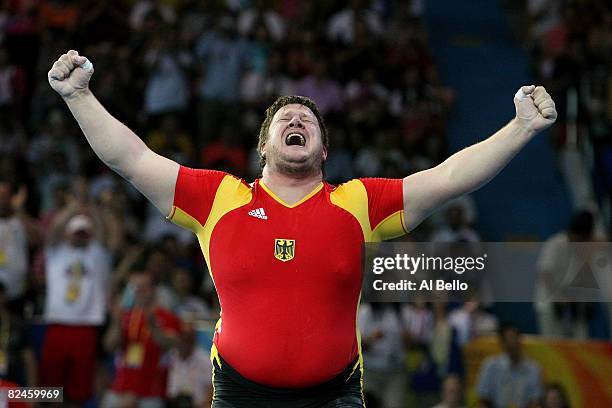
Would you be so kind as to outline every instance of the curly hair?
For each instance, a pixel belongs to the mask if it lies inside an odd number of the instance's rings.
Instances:
[[[266,109],[266,116],[260,127],[258,144],[257,148],[260,153],[260,169],[263,169],[266,163],[266,159],[261,153],[262,146],[267,142],[269,134],[269,129],[273,118],[277,111],[284,106],[290,104],[299,104],[308,107],[314,114],[318,121],[323,145],[327,150],[329,146],[328,132],[323,119],[314,101],[304,96],[288,95],[288,96],[279,96],[270,107]]]

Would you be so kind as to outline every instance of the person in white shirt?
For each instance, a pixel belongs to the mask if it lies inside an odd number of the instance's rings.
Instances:
[[[109,276],[111,268],[111,255],[103,245],[92,236],[93,223],[88,216],[80,214],[72,217],[65,227],[67,239],[55,245],[49,245],[46,249],[46,263],[47,291],[45,313],[45,318],[48,323],[101,326],[105,319],[107,290]]]
[[[94,230],[98,231],[91,217],[77,211],[81,210],[77,205],[69,205],[54,220],[45,254],[46,282],[46,299],[44,316],[48,326],[45,336],[40,365],[40,385],[48,387],[64,386],[64,400],[75,405],[82,404],[91,398],[95,368],[98,330],[105,320],[111,264],[111,255],[94,234]]]
[[[588,317],[592,311],[588,304],[575,302],[554,302],[553,299],[562,299],[566,290],[571,287],[581,269],[574,267],[583,263],[580,253],[573,244],[594,241],[594,217],[589,211],[581,211],[575,215],[566,229],[553,235],[544,242],[541,248],[537,264],[536,295],[536,309],[540,334],[551,337],[571,337],[581,339],[588,339]]]
[[[463,346],[470,341],[478,337],[495,334],[498,329],[498,322],[495,316],[487,312],[480,307],[480,303],[476,300],[472,299],[467,301],[460,307],[450,312],[448,320],[452,328],[456,330],[457,334],[457,339],[460,346]]]
[[[6,295],[10,301],[15,301],[23,295],[28,267],[28,245],[39,242],[41,236],[40,229],[24,210],[24,206],[27,196],[27,190],[23,186],[15,193],[13,183],[5,180],[0,180],[0,282],[6,287]]]
[[[196,333],[191,323],[184,322],[179,338],[177,347],[171,351],[167,395],[170,400],[171,406],[210,407],[212,400],[212,366],[209,355],[202,349],[197,346],[196,341]]]
[[[420,344],[427,345],[432,341],[434,330],[434,315],[425,302],[421,300],[417,300],[412,304],[408,304],[402,305],[400,313],[401,315],[401,320],[405,334],[411,344],[422,345]]]

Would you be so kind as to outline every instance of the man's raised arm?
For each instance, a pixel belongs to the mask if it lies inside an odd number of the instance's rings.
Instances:
[[[528,142],[537,133],[553,124],[557,116],[555,105],[551,97],[542,86],[522,86],[514,98],[516,117],[505,126],[487,139],[458,152],[436,167],[406,177],[403,182],[404,208],[406,222],[409,230],[414,228],[437,208],[453,198],[469,193],[483,186],[502,170],[507,164]]]
[[[178,164],[151,151],[140,138],[127,127],[109,114],[90,91],[88,85],[93,72],[93,65],[85,57],[81,56],[74,50],[70,50],[55,62],[48,74],[48,79],[51,86],[65,101],[97,156],[113,170],[130,182],[154,204],[166,217],[172,208],[175,186],[179,169]]]

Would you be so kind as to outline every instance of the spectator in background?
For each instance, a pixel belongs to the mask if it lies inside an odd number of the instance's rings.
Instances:
[[[160,246],[151,246],[143,255],[145,269],[153,278],[155,304],[160,307],[167,310],[172,310],[176,302],[175,294],[170,286],[169,275],[175,266],[175,261],[173,255]],[[122,298],[123,305],[127,308],[131,308],[135,301],[135,297],[136,289],[132,283],[133,280],[129,280],[123,291]],[[138,264],[135,262],[130,266],[134,267]]]
[[[114,304],[111,322],[104,337],[104,345],[107,351],[112,352],[118,349],[115,377],[110,390],[105,394],[102,407],[120,407],[163,408],[166,392],[168,365],[164,356],[168,350],[175,346],[180,328],[180,321],[174,314],[156,304],[154,279],[151,273],[146,271],[137,271],[130,276],[130,283],[134,289],[134,306],[130,309],[123,309],[120,303]]]
[[[472,203],[468,197],[461,197],[450,202],[443,213],[446,218],[445,222],[434,217],[431,222],[439,226],[429,235],[429,241],[436,243],[435,248],[443,253],[449,252],[448,254],[454,256],[478,256],[482,249],[479,243],[481,239],[478,233],[471,225],[475,216]],[[472,300],[477,303],[473,304],[468,303],[461,309],[454,312],[451,323],[458,331],[458,339],[461,345],[474,336],[496,331],[498,322],[491,320],[491,316],[480,307],[482,302],[486,306],[490,305],[493,300],[493,286],[490,277],[486,274],[464,276],[465,282],[469,284]],[[453,278],[454,272],[449,274],[442,272],[440,277],[446,279]],[[468,312],[472,306],[476,307]]]
[[[14,191],[13,183],[0,179],[0,281],[4,286],[8,299],[18,303],[25,290],[26,278],[28,267],[28,244],[36,245],[41,242],[42,234],[37,224],[25,211],[24,207],[27,197],[27,189],[22,185],[18,191]]]
[[[121,45],[130,34],[129,20],[125,17],[129,12],[129,4],[112,0],[91,0],[80,2],[82,5],[77,21],[77,30],[75,34],[78,39],[84,44],[96,44],[102,42],[109,42],[115,45]]]
[[[525,358],[522,354],[522,345],[521,334],[518,328],[511,324],[503,324],[500,329],[499,334],[503,353],[486,359],[483,363],[478,374],[477,389],[478,397],[482,403],[493,408],[505,408],[510,406],[520,408],[536,407],[542,395],[541,368],[537,363]]]
[[[339,184],[353,178],[353,156],[348,144],[348,136],[346,130],[331,125],[330,128],[331,145],[326,162],[326,177],[329,182],[333,184]]]
[[[462,215],[464,219],[464,222],[467,227],[476,231],[477,232],[476,224],[477,218],[477,212],[474,198],[470,195],[464,195],[453,200],[443,207],[442,210],[432,215],[431,220],[431,225],[434,231],[440,231],[446,229],[448,226],[448,209],[451,207],[458,206],[462,208]],[[430,241],[434,232],[430,232],[429,236],[426,239]]]
[[[212,378],[212,365],[209,355],[199,348],[196,342],[196,332],[194,326],[190,323],[183,323],[178,340],[178,345],[170,353],[170,364],[168,382],[168,391],[167,395],[170,400],[170,408],[210,407],[213,395]]]
[[[277,43],[282,41],[285,31],[285,22],[282,16],[275,10],[271,7],[269,2],[262,0],[257,0],[252,2],[251,7],[243,9],[238,15],[237,26],[239,33],[244,37],[246,37],[260,26],[263,26],[270,35],[271,40]]]
[[[329,76],[328,67],[327,63],[322,59],[314,62],[312,74],[304,77],[297,83],[295,91],[297,95],[305,96],[313,100],[319,108],[322,115],[328,115],[329,113],[341,111],[344,103],[340,84],[335,80]]]
[[[377,153],[379,153],[374,145],[366,144],[358,150],[354,159],[353,165],[356,175],[360,177],[373,177],[382,171],[382,163],[383,157]]]
[[[205,3],[199,0],[183,0],[182,4],[176,25],[179,32],[179,41],[190,49],[192,49],[197,39],[211,23],[211,12],[210,3]]]
[[[58,184],[69,184],[75,179],[75,175],[79,174],[81,156],[78,145],[73,138],[72,128],[67,125],[65,117],[59,109],[53,109],[47,114],[45,122],[39,128],[39,133],[31,140],[27,153],[27,159],[37,181],[37,185],[42,201],[41,208],[43,212],[49,210],[52,204],[53,196],[53,191]]]
[[[566,392],[564,388],[561,384],[555,383],[546,385],[541,405],[541,408],[570,408],[569,399]]]
[[[41,226],[45,231],[49,230],[56,215],[62,211],[71,199],[70,186],[66,183],[58,182],[53,185],[51,196],[51,201],[48,208],[44,211],[41,211],[40,218],[40,222]]]
[[[125,249],[126,238],[128,234],[136,235],[139,231],[139,226],[127,205],[126,194],[122,189],[125,185],[124,183],[115,179],[111,173],[105,173],[91,180],[89,187],[88,195],[97,209],[100,218],[104,224],[105,230],[107,248],[116,255]]]
[[[27,323],[8,309],[8,300],[5,286],[0,281],[0,379],[4,381],[9,381],[24,386],[32,387],[37,385],[37,370],[34,352],[29,340],[29,333],[27,329]]]
[[[131,27],[135,30],[140,30],[143,26],[147,17],[152,14],[156,14],[167,24],[172,24],[177,20],[176,12],[171,6],[160,0],[140,0],[135,2],[130,15],[129,19]]]
[[[401,320],[405,339],[407,344],[416,345],[428,345],[432,340],[434,325],[434,316],[432,310],[429,309],[427,304],[423,300],[418,300],[413,303],[402,305],[401,310]]]
[[[351,105],[348,110],[349,116],[348,121],[352,128],[362,128],[368,132],[380,131],[384,132],[395,126],[394,133],[399,133],[397,129],[397,124],[387,113],[387,90],[377,79],[373,70],[364,69],[359,81],[355,80],[351,81],[346,87],[347,103]],[[400,144],[392,146],[395,148],[403,144],[399,143]],[[381,123],[385,123],[385,127],[381,127]]]
[[[480,302],[474,298],[465,302],[462,306],[451,311],[448,317],[448,320],[452,328],[456,331],[458,344],[462,347],[471,341],[479,337],[496,333],[498,329],[498,322],[496,317],[482,309]]]
[[[434,330],[434,314],[426,302],[418,296],[413,303],[401,306],[402,336],[406,357],[404,361],[407,373],[410,398],[416,406],[428,406],[438,399],[438,391],[440,379],[438,371],[443,371],[447,369],[447,364],[438,367],[432,351],[432,345]],[[447,347],[447,354],[443,359],[448,361],[450,347]]]
[[[542,40],[545,36],[562,23],[562,2],[554,0],[527,0],[527,7],[530,29],[530,35],[537,40]]]
[[[78,4],[71,1],[59,0],[48,0],[41,1],[38,12],[41,25],[44,28],[43,33],[49,35],[53,38],[59,39],[74,31],[78,21],[79,12],[79,8]]]
[[[221,126],[219,135],[214,137],[213,141],[205,146],[202,150],[200,156],[200,163],[207,168],[214,168],[235,174],[243,177],[246,173],[248,159],[246,151],[236,139],[236,133],[241,129],[236,129],[236,126],[228,123]]]
[[[193,62],[191,54],[178,48],[177,31],[172,27],[166,27],[156,35],[145,52],[144,59],[145,66],[149,72],[144,92],[144,112],[149,117],[154,117],[162,114],[183,112],[186,110],[190,94],[188,78],[186,72]]]
[[[401,337],[401,323],[397,312],[393,306],[383,303],[363,303],[359,309],[358,320],[361,336],[364,364],[365,368],[364,375],[364,392],[374,396],[378,400],[382,402],[382,406],[390,408],[399,408],[404,406],[407,379],[403,367],[403,349]]]
[[[376,74],[376,67],[380,67],[379,63],[384,56],[386,51],[385,46],[377,37],[373,37],[370,32],[366,23],[361,17],[355,20],[353,41],[350,47],[338,47],[337,62],[344,81],[345,77],[347,82],[359,80],[363,80],[365,72],[373,70]],[[401,69],[406,69],[407,65],[403,65]],[[378,79],[383,78],[381,74]],[[354,103],[351,108],[355,107]]]
[[[295,93],[295,80],[290,77],[286,71],[285,63],[283,54],[276,50],[272,50],[269,54],[266,63],[265,71],[250,69],[243,78],[242,93],[242,98],[244,102],[258,109],[265,109],[277,95],[289,95]]]
[[[105,322],[106,306],[111,266],[111,255],[104,246],[102,227],[99,223],[95,226],[92,217],[84,213],[85,208],[74,201],[69,205],[55,218],[49,234],[45,257],[46,289],[45,319],[48,324],[43,346],[40,367],[41,386],[50,387],[64,387],[64,400],[74,404],[82,404],[91,398],[95,369],[99,327]]]
[[[12,112],[13,114],[20,112],[22,108],[23,99],[25,96],[26,82],[25,72],[20,68],[11,63],[6,49],[0,44],[0,112],[3,115],[8,115]]]
[[[172,271],[171,282],[175,298],[175,302],[173,312],[186,321],[202,320],[209,317],[211,313],[210,308],[202,301],[200,297],[192,295],[193,279],[191,272],[183,267],[177,267]]]
[[[256,27],[247,38],[248,60],[246,61],[247,69],[245,76],[249,73],[256,73],[260,75],[266,72],[269,56],[273,47],[271,45],[270,35],[264,24],[259,24],[262,22],[257,20]],[[243,79],[242,88],[246,85],[244,77]],[[241,96],[244,97],[244,92]]]
[[[241,81],[243,74],[246,70],[249,55],[245,40],[237,35],[234,19],[229,15],[224,15],[217,19],[215,27],[202,35],[196,43],[195,52],[202,69],[201,79],[198,94],[201,103],[198,119],[203,122],[199,124],[200,137],[206,137],[210,134],[216,134],[219,127],[218,121],[230,123],[235,109],[232,104],[240,100],[241,92]]]
[[[383,25],[380,16],[375,12],[366,7],[367,0],[351,0],[348,6],[332,15],[329,20],[327,30],[327,36],[333,42],[338,42],[344,45],[350,46],[353,42],[355,37],[355,27],[357,24],[357,20],[363,20],[368,29],[370,35],[378,35],[382,33],[383,29]]]
[[[464,360],[462,350],[459,346],[456,331],[451,325],[448,318],[447,307],[447,303],[440,298],[436,301],[432,302],[433,314],[433,325],[432,338],[429,347],[432,362],[435,364],[438,378],[444,378],[450,374],[463,374],[464,370],[463,363]]]
[[[537,265],[538,274],[536,284],[536,308],[540,332],[544,336],[564,336],[580,338],[588,338],[588,320],[592,311],[590,303],[559,302],[564,296],[564,291],[570,287],[582,269],[574,266],[585,263],[583,251],[571,244],[593,241],[594,221],[593,215],[587,211],[582,211],[575,214],[567,228],[546,240],[542,246]]]
[[[466,242],[480,242],[480,236],[468,223],[468,222],[463,205],[459,202],[456,202],[447,208],[447,225],[444,226],[435,231],[430,238],[430,241],[441,243]]]
[[[347,85],[345,89],[346,101],[350,106],[350,111],[353,112],[353,116],[364,116],[366,112],[373,109],[378,110],[383,109],[387,103],[389,97],[389,93],[382,83],[378,81],[375,70],[371,68],[363,68],[358,78],[351,80]]]
[[[365,177],[374,177],[378,175],[384,177],[398,177],[398,174],[404,174],[408,171],[406,163],[408,162],[401,149],[396,147],[397,135],[387,130],[377,130],[374,135],[374,144],[363,148],[359,150],[355,158],[354,168],[358,175]],[[385,174],[387,169],[393,169],[392,174]]]
[[[26,134],[18,121],[14,119],[10,113],[3,114],[0,107],[0,156],[11,157],[19,157],[23,155],[27,145]]]
[[[195,147],[192,141],[192,137],[181,124],[180,119],[180,115],[174,114],[165,114],[154,121],[155,126],[147,135],[147,141],[150,148],[159,154],[169,157],[178,162],[187,164],[192,163],[195,157]]]
[[[465,408],[465,405],[463,403],[464,398],[463,395],[463,389],[461,379],[456,375],[452,374],[444,378],[442,385],[442,401],[438,404],[431,408]]]

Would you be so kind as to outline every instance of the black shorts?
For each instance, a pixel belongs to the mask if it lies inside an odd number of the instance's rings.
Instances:
[[[251,381],[243,377],[224,360],[219,356],[220,366],[218,360],[213,358],[213,386],[214,392],[212,408],[299,408],[364,408],[362,389],[362,370],[357,361],[349,365],[341,374],[329,381],[313,387],[292,389],[268,387]]]

